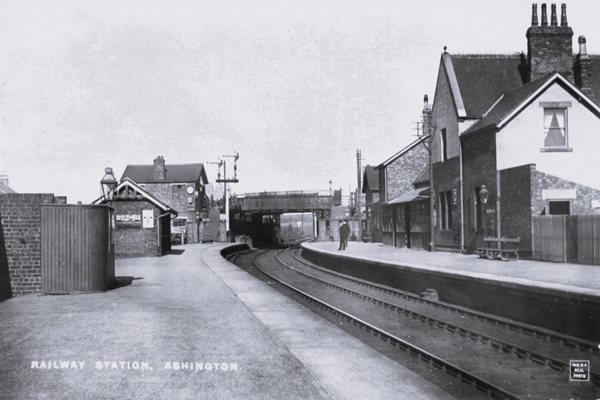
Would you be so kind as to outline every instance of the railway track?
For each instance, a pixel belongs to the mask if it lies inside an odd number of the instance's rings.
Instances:
[[[600,357],[598,349],[593,343],[437,301],[424,299],[417,295],[382,286],[327,270],[303,260],[295,249],[244,254],[242,257],[271,278],[294,291],[308,301],[329,311],[345,322],[358,326],[397,349],[423,361],[431,368],[446,374],[451,379],[473,388],[484,397],[499,399],[600,399],[598,363]],[[591,382],[569,382],[569,360],[589,360],[592,367]]]

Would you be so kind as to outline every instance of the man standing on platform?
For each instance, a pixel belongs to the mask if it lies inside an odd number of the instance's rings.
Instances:
[[[348,238],[350,233],[350,228],[347,220],[344,220],[340,226],[339,229],[340,242],[340,246],[337,250],[345,250],[347,245]]]

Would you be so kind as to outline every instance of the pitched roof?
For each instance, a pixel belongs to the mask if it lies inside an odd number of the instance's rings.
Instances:
[[[0,183],[0,194],[11,193],[17,193],[13,189],[3,183]]]
[[[430,180],[430,172],[429,165],[427,165],[419,175],[413,182],[413,186],[417,187],[423,184],[428,184]]]
[[[482,119],[470,126],[462,135],[468,135],[492,126],[500,128],[515,116],[527,105],[541,94],[552,84],[556,82],[572,92],[577,94],[581,101],[599,115],[600,109],[592,100],[587,97],[575,86],[559,73],[551,73],[535,81],[503,94],[484,115]]]
[[[204,167],[202,163],[197,163],[195,164],[169,164],[165,165],[165,179],[158,180],[153,177],[154,165],[127,165],[121,179],[129,178],[138,183],[163,183],[186,182],[195,182],[201,180],[205,185],[208,181]]]
[[[124,200],[129,200],[146,199],[162,210],[177,215],[177,211],[174,210],[141,187],[135,182],[129,178],[125,177],[117,186],[114,190],[114,200],[118,201],[119,199]],[[102,196],[93,202],[93,204],[101,204],[107,202]]]
[[[471,118],[480,118],[483,114],[503,92],[519,87],[523,82],[519,68],[521,58],[520,54],[510,55],[488,54],[456,54],[442,53],[442,62],[445,66],[453,96],[461,117]],[[461,116],[461,107],[464,107],[464,114]]]
[[[414,141],[386,160],[380,164],[377,168],[381,167],[385,167],[394,161],[408,152],[421,143],[425,141],[430,137],[428,136],[424,136],[418,138]]]
[[[377,168],[373,166],[367,165],[366,164],[363,175],[363,180],[362,193],[366,193],[367,189],[369,189],[372,191],[379,191],[379,176]]]
[[[406,192],[390,201],[383,204],[386,205],[392,205],[397,204],[408,203],[414,201],[420,201],[429,199],[429,187],[422,187]]]

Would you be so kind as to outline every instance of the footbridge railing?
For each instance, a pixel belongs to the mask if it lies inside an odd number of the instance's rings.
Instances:
[[[307,212],[331,209],[333,199],[329,192],[309,191],[283,191],[279,192],[271,192],[249,193],[237,196],[231,199],[231,208],[245,212]]]

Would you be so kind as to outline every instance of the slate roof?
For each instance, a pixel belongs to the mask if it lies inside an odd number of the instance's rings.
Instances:
[[[127,166],[121,178],[122,182],[126,177],[138,183],[165,183],[188,182],[195,182],[201,180],[205,185],[208,181],[204,167],[202,163],[198,163],[194,164],[165,164],[165,180],[157,180],[153,178],[154,165],[127,165]]]
[[[468,128],[463,134],[464,135],[483,129],[487,127],[494,126],[513,110],[517,108],[521,103],[548,81],[555,74],[550,74],[537,80],[513,90],[500,95],[496,102],[491,109],[487,111],[483,118],[478,121]]]
[[[426,141],[429,137],[430,136],[426,136],[418,138],[417,139],[389,158],[379,165],[378,168],[381,167],[385,167],[397,159],[402,156],[422,142]]]
[[[17,193],[13,189],[3,183],[0,183],[0,194],[13,193]]]
[[[419,175],[413,182],[413,186],[418,187],[423,185],[424,184],[429,184],[430,178],[430,172],[429,165],[427,165]]]
[[[362,193],[366,193],[368,189],[375,192],[379,191],[379,176],[377,168],[373,166],[366,165],[364,170],[363,179]]]
[[[545,76],[511,91],[504,93],[500,97],[484,115],[484,117],[469,127],[466,131],[462,133],[462,136],[483,130],[489,127],[496,127],[500,128],[509,121],[523,109],[526,105],[535,100],[539,93],[543,92],[547,87],[554,84],[558,84],[562,86],[567,90],[572,92],[576,97],[583,96],[583,92],[559,73],[553,73]],[[599,106],[592,101],[588,101],[581,97],[581,102],[587,106],[598,115],[600,112]]]
[[[429,199],[429,187],[421,187],[404,193],[394,199],[383,204],[386,205],[392,205],[397,204],[408,203],[414,201],[420,201]]]
[[[444,53],[442,57],[449,56],[452,64],[466,113],[466,118],[481,118],[483,114],[498,98],[504,92],[522,86],[523,80],[519,68],[521,61],[520,54],[509,55],[493,54],[454,54]]]

